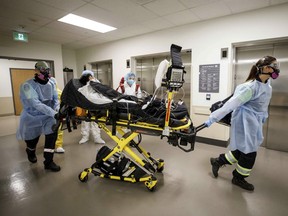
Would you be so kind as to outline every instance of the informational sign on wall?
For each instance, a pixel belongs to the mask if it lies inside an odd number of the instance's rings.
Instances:
[[[220,68],[220,64],[208,64],[206,65],[199,65],[199,92],[207,92],[218,93],[219,91],[219,80]]]

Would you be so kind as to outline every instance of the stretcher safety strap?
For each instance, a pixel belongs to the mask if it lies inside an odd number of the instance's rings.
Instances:
[[[234,156],[230,150],[229,152],[225,154],[225,157],[230,164],[233,164],[239,161],[234,157]]]
[[[242,175],[247,177],[248,176],[249,176],[252,170],[253,169],[248,169],[243,167],[238,164],[237,163],[236,170],[237,172]]]
[[[52,149],[44,148],[44,152],[54,153],[54,149]]]

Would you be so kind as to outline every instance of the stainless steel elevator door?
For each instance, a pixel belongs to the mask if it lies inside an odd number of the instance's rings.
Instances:
[[[103,84],[107,85],[111,87],[113,87],[112,84],[112,61],[108,60],[110,61],[107,61],[91,63],[92,69],[96,78]]]
[[[271,83],[273,90],[271,102],[269,108],[269,117],[264,126],[263,127],[264,137],[264,141],[262,145],[267,148],[282,151],[288,151],[288,147],[287,140],[288,130],[285,126],[288,126],[288,81],[288,73],[285,71],[288,71],[288,51],[287,42],[274,42],[264,45],[258,46],[240,47],[236,48],[235,71],[235,83],[234,87],[241,83],[245,82],[248,75],[253,64],[254,64],[262,57],[268,55],[275,56],[280,63],[281,72],[280,77],[276,80],[272,80]]]
[[[151,94],[153,94],[155,90],[155,86],[154,83],[157,70],[159,65],[162,60],[167,59],[169,62],[170,60],[169,54],[166,55],[163,54],[159,55],[135,58],[136,60],[136,70],[137,82],[141,85],[141,89],[146,91]],[[181,55],[183,63],[185,67],[186,74],[184,76],[185,82],[182,89],[177,93],[173,96],[175,101],[182,99],[185,103],[189,111],[190,109],[190,99],[191,77],[191,52],[182,52]]]
[[[274,55],[280,63],[280,75],[278,79],[272,81],[273,92],[269,110],[268,129],[267,139],[267,143],[266,147],[270,149],[278,150],[283,151],[288,151],[288,91],[288,43],[284,44],[275,45]]]

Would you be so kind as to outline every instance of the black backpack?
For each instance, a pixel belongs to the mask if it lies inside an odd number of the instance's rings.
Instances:
[[[221,101],[219,101],[211,105],[210,109],[211,113],[217,110],[223,106],[233,95],[233,94],[231,95],[225,99]],[[229,113],[218,122],[218,123],[223,124],[227,126],[231,126],[231,118],[232,112]]]

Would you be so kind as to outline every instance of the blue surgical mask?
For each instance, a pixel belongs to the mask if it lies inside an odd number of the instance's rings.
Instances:
[[[130,79],[128,80],[127,81],[128,85],[131,86],[133,85],[134,81],[135,80]]]

